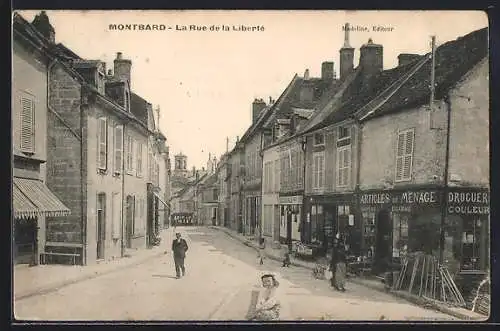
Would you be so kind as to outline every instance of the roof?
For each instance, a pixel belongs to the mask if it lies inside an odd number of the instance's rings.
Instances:
[[[483,28],[443,44],[436,49],[435,64],[435,98],[440,99],[463,78],[465,74],[474,68],[477,64],[488,56],[488,28]],[[408,81],[403,84],[393,96],[371,116],[378,116],[389,112],[407,108],[412,108],[427,103],[430,97],[430,83],[431,61],[427,61]]]
[[[149,103],[144,99],[138,95],[132,92],[130,96],[130,109],[133,115],[140,121],[147,126],[148,122],[148,110],[150,103]]]
[[[273,104],[266,107],[261,111],[256,121],[249,127],[240,140],[239,143],[244,142],[251,137],[252,137],[255,132],[261,127],[265,127],[267,122],[271,116],[275,113],[275,110],[280,108],[283,102],[288,96],[290,92],[297,83],[298,81],[298,77],[296,73],[291,81],[277,100]]]
[[[312,116],[315,110],[313,109],[296,108],[292,107],[293,114],[298,115],[296,116],[302,117],[308,119]]]
[[[317,107],[324,99],[331,89],[335,89],[339,85],[339,80],[326,80],[319,78],[311,78],[306,80],[302,77],[297,77],[295,83],[290,88],[290,90],[280,106],[266,122],[266,126],[271,125],[278,118],[288,117],[293,113],[295,108],[304,109],[317,109]],[[313,90],[313,99],[309,101],[300,100],[300,93],[303,86],[310,86]]]
[[[360,75],[349,85],[342,95],[342,102],[337,107],[333,107],[325,118],[320,121],[316,120],[314,126],[308,125],[307,131],[321,128],[346,119],[356,114],[369,118],[400,109],[414,107],[428,102],[430,95],[430,77],[431,67],[430,54],[415,57],[412,62],[379,73],[366,80]],[[445,43],[436,49],[436,65],[435,70],[436,98],[442,97],[444,92],[454,85],[470,70],[480,61],[487,56],[487,27],[473,32],[456,40]]]

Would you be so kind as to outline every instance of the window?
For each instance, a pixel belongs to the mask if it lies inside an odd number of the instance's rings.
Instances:
[[[102,117],[98,119],[98,133],[97,131],[98,137],[97,141],[98,145],[98,165],[99,169],[104,170],[108,169],[107,168],[107,135],[108,131],[107,126],[107,119],[104,117]]]
[[[132,136],[128,135],[127,138],[127,171],[130,175],[132,173],[133,169],[133,161],[134,141],[132,137]]]
[[[142,143],[137,142],[136,155],[137,164],[136,169],[136,175],[139,177],[141,177],[143,173],[142,172],[143,167],[141,166],[143,165],[142,158],[143,152],[142,147],[143,147]]]
[[[350,145],[348,145],[337,149],[337,186],[341,187],[348,186],[350,181],[351,163],[351,149]]]
[[[314,153],[313,156],[313,189],[322,189],[324,185],[324,153],[322,152],[320,153]]]
[[[104,241],[105,240],[106,228],[105,224],[106,216],[106,194],[104,193],[99,193],[97,196],[97,236],[98,240]]]
[[[325,144],[324,139],[324,134],[322,133],[317,133],[315,134],[314,135],[313,145],[315,146],[321,146]]]
[[[279,160],[275,160],[274,163],[274,173],[275,171],[274,179],[275,177],[274,184],[274,190],[275,192],[279,192],[280,188],[280,172],[281,172]]]
[[[119,239],[121,236],[121,201],[119,193],[115,192],[112,195],[112,238],[115,239]]]
[[[21,125],[20,130],[20,150],[25,153],[34,153],[35,149],[35,103],[33,98],[26,95],[21,97],[21,117],[20,121]]]
[[[413,157],[414,143],[414,129],[408,129],[410,130],[400,131],[398,134],[397,144],[396,159],[396,168],[395,181],[407,181],[411,180],[412,170]]]
[[[122,170],[123,152],[123,126],[120,125],[115,127],[114,132],[114,173],[116,174],[120,174]]]
[[[350,138],[350,128],[348,127],[341,126],[339,127],[338,128],[338,140],[341,140]]]
[[[142,211],[142,198],[138,197],[138,198],[134,197],[133,200],[133,207],[134,221],[133,230],[135,235],[137,235],[141,233],[141,226],[143,222]]]

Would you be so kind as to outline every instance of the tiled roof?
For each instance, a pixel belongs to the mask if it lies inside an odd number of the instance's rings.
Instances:
[[[130,98],[130,109],[133,115],[144,124],[147,125],[148,123],[148,107],[149,103],[141,97],[135,93],[131,93]]]
[[[367,81],[360,74],[342,95],[343,103],[312,129],[318,129],[344,120],[360,111],[360,115],[370,113],[370,117],[378,116],[391,111],[418,106],[427,102],[430,95],[430,80],[431,62],[428,54],[416,58],[410,63],[387,70],[373,76]],[[435,72],[436,92],[436,98],[439,98],[465,74],[487,55],[487,28],[473,32],[456,40],[445,43],[436,49],[436,68]]]
[[[435,68],[435,95],[436,99],[440,99],[454,86],[461,80],[464,75],[468,72],[482,60],[488,56],[488,32],[487,27],[470,33],[455,40],[444,43],[436,49]],[[395,94],[381,107],[372,115],[375,116],[405,108],[412,108],[429,102],[430,92],[430,83],[431,61],[427,61],[407,82],[403,84]]]

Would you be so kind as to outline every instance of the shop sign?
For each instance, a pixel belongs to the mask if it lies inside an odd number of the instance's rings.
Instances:
[[[297,204],[301,205],[302,203],[302,196],[287,196],[285,197],[279,197],[279,203],[283,205],[286,204]]]
[[[420,191],[388,192],[384,192],[365,194],[360,195],[360,205],[368,205],[372,207],[363,207],[362,209],[373,209],[375,205],[391,204],[392,212],[411,212],[413,206],[418,205],[436,205],[439,201],[439,192],[433,191],[426,191],[418,190]]]
[[[476,215],[485,215],[489,214],[490,210],[489,204],[490,200],[489,193],[487,192],[474,191],[452,191],[448,193],[447,201],[448,205],[447,209],[449,214]]]

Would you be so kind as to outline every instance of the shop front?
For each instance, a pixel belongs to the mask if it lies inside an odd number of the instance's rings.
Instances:
[[[305,220],[302,241],[307,245],[314,247],[316,251],[316,255],[323,256],[332,248],[334,238],[338,234],[343,238],[351,254],[358,254],[360,247],[360,238],[359,230],[360,226],[356,226],[354,213],[355,209],[355,199],[353,194],[339,194],[335,195],[327,195],[307,197],[305,205]]]
[[[469,297],[475,290],[481,281],[487,276],[490,265],[489,241],[490,231],[490,196],[488,188],[449,188],[447,195],[447,215],[444,230],[444,241],[443,260],[457,283],[464,297]]]
[[[288,244],[289,248],[292,249],[293,243],[297,243],[301,241],[301,221],[302,211],[303,195],[289,195],[291,196],[280,195],[279,199],[280,209],[280,242]]]
[[[373,272],[378,273],[387,271],[392,264],[399,264],[401,255],[419,251],[439,257],[442,210],[442,189],[430,187],[415,189],[372,191],[365,191],[359,194],[358,201],[361,220],[361,241],[360,250],[362,259],[370,262],[373,268]]]

